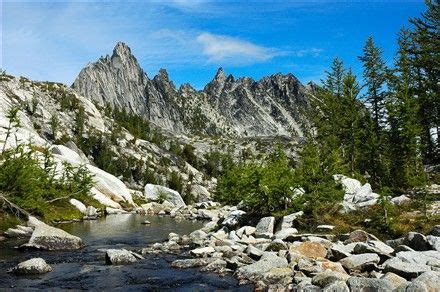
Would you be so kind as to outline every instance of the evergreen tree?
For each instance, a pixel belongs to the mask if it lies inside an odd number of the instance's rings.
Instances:
[[[322,81],[324,89],[338,96],[340,96],[342,92],[344,75],[345,74],[345,70],[343,66],[343,61],[337,57],[335,58],[334,58],[331,66],[330,71],[325,71],[326,79]]]

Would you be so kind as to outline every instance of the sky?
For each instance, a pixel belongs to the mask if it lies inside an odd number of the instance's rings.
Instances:
[[[83,67],[101,57],[111,53],[116,43],[121,40],[128,45],[144,70],[151,79],[161,68],[165,68],[177,86],[187,82],[200,89],[212,79],[219,67],[223,67],[226,73],[239,77],[248,76],[257,80],[265,76],[277,73],[292,73],[304,83],[314,81],[319,83],[334,57],[339,56],[356,74],[361,74],[361,64],[357,59],[367,38],[371,35],[382,49],[387,63],[392,64],[396,46],[396,35],[400,28],[408,25],[408,17],[418,17],[425,9],[424,0],[340,1],[317,0],[313,1],[257,1],[158,0],[148,1],[0,1],[1,20],[0,26],[1,42],[0,67],[10,74],[24,76],[36,80],[58,81],[70,85]]]

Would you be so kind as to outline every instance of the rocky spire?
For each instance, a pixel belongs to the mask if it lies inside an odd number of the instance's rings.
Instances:
[[[217,71],[216,76],[215,74],[214,79],[205,86],[204,91],[210,96],[212,96],[219,97],[225,85],[227,79],[224,71],[222,67],[220,67]]]

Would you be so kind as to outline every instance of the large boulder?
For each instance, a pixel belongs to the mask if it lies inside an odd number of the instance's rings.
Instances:
[[[371,253],[375,253],[381,255],[389,255],[393,253],[394,249],[391,247],[380,241],[376,240],[369,240],[371,241],[357,243],[353,251],[356,254]]]
[[[252,264],[241,267],[237,270],[237,274],[238,278],[243,279],[254,281],[260,280],[260,279],[264,278],[265,274],[269,272],[272,268],[283,268],[287,267],[288,263],[286,259],[278,256],[274,253],[264,252],[260,260]]]
[[[256,237],[265,237],[265,238],[269,237],[269,238],[273,236],[275,222],[275,218],[271,216],[269,217],[265,217],[260,219],[260,220],[256,226],[256,230],[255,233]]]
[[[49,250],[74,250],[82,248],[84,245],[81,238],[72,235],[63,230],[50,226],[38,220],[31,217],[30,219],[35,222],[35,219],[37,223],[32,223],[35,227],[34,231],[28,243],[21,246],[21,247],[42,249]]]
[[[145,187],[144,191],[144,195],[146,199],[154,201],[158,201],[160,199],[166,200],[170,202],[176,206],[186,206],[185,202],[184,201],[178,192],[169,188],[163,186],[151,184],[147,184]]]
[[[370,206],[376,204],[380,196],[372,191],[370,183],[363,185],[357,180],[343,175],[338,174],[333,176],[335,181],[340,183],[343,187],[345,192],[344,198],[342,204],[344,211],[351,211],[359,209]]]
[[[30,275],[43,274],[52,271],[52,267],[46,263],[44,259],[40,258],[33,258],[26,261],[20,263],[16,266],[9,270],[7,271],[10,273],[18,274],[23,275]]]
[[[223,221],[222,224],[223,225],[231,228],[237,226],[239,223],[241,219],[246,213],[245,211],[239,210],[234,210],[227,214],[227,215]]]
[[[406,287],[406,291],[419,291],[436,292],[440,291],[440,271],[429,271],[422,274],[415,279]]]
[[[327,254],[327,250],[325,246],[323,244],[316,242],[306,241],[299,244],[299,245],[295,247],[291,247],[291,250],[295,251],[307,257],[312,258],[325,258]]]
[[[211,199],[211,195],[207,189],[204,186],[196,184],[192,184],[191,187],[190,192],[197,202],[205,202],[210,200]]]
[[[284,229],[293,227],[293,225],[294,221],[303,215],[305,213],[302,211],[298,211],[300,212],[293,213],[289,215],[287,215],[282,218],[281,225],[281,229]]]
[[[417,251],[425,251],[430,249],[430,245],[427,239],[423,234],[415,232],[410,232],[404,237],[403,244],[408,246]]]
[[[319,273],[314,276],[312,280],[312,284],[322,287],[328,286],[330,284],[336,281],[347,281],[350,277],[347,273],[342,273],[330,270],[326,270],[324,271]]]

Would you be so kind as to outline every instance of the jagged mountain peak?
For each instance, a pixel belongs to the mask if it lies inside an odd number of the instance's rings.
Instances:
[[[119,41],[115,46],[113,50],[113,56],[132,56],[131,50],[130,48],[126,43]]]

